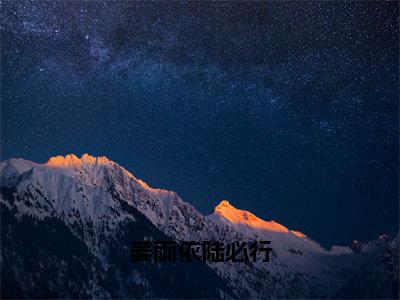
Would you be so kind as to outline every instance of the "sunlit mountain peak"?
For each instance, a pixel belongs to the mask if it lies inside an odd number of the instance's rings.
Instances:
[[[214,208],[217,210],[221,209],[225,207],[230,207],[231,205],[228,200],[222,200],[219,204],[219,205]]]
[[[229,201],[223,200],[215,207],[214,214],[218,216],[227,220],[233,224],[246,225],[252,228],[265,230],[279,232],[283,232],[287,233],[290,231],[286,227],[274,221],[266,221],[256,216],[252,213],[248,211],[235,208]]]
[[[134,176],[132,173],[113,161],[109,159],[105,156],[96,157],[89,154],[85,153],[80,158],[74,154],[69,154],[65,156],[60,155],[60,156],[51,157],[45,165],[45,166],[54,168],[67,169],[79,169],[82,167],[91,173],[92,176],[96,176],[99,174],[97,170],[104,167],[109,168],[113,168],[120,171],[132,180],[133,180],[146,190],[151,192],[156,193],[160,196],[162,195],[167,196],[175,195],[175,192],[170,191],[163,189],[153,188],[142,180]]]
[[[81,156],[81,158],[78,157],[74,154],[69,154],[65,156],[59,156],[51,157],[46,164],[49,166],[74,166],[84,164],[82,163],[89,164],[95,164],[104,165],[115,164],[105,156],[98,157],[94,157],[86,153]]]

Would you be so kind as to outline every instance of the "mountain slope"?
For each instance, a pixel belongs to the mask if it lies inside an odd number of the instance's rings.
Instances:
[[[95,157],[85,154],[80,159],[74,155],[53,157],[45,164],[38,164],[21,159],[12,159],[0,164],[1,205],[3,210],[8,216],[2,227],[2,235],[8,238],[9,243],[2,243],[2,270],[13,276],[2,278],[2,294],[10,296],[13,279],[21,286],[34,286],[33,282],[48,282],[53,288],[47,294],[58,291],[60,296],[77,297],[76,291],[80,292],[79,297],[166,297],[170,298],[183,297],[220,298],[230,295],[236,298],[272,298],[329,297],[350,295],[351,280],[377,255],[382,255],[384,245],[373,247],[355,254],[349,247],[336,247],[328,251],[299,231],[291,230],[274,221],[265,221],[246,211],[238,209],[225,200],[218,204],[211,215],[204,216],[173,192],[160,189],[153,189],[117,164],[104,157]],[[144,239],[174,239],[178,241],[201,241],[212,240],[226,242],[241,241],[270,240],[273,250],[271,263],[263,263],[260,258],[256,263],[225,263],[189,264],[179,263],[168,265],[147,264],[133,265],[129,263],[127,252],[131,241]],[[24,261],[28,259],[21,246],[24,228],[34,223],[33,230],[44,232],[53,226],[58,235],[67,237],[78,247],[77,251],[82,254],[74,261],[67,260],[65,264],[71,269],[82,268],[86,279],[79,282],[73,277],[67,279],[71,286],[71,294],[58,288],[63,273],[61,267],[58,275],[53,278],[43,278],[43,272],[35,273],[41,265],[27,271],[26,280],[17,281],[18,275],[26,269],[25,264],[15,265],[9,261]],[[45,241],[46,234],[32,232],[31,236],[37,236],[41,238],[31,239],[29,247],[37,249],[37,256],[50,257],[45,263],[45,270],[50,270],[55,261],[62,259],[52,248],[52,244]],[[380,270],[387,268],[392,260],[382,260]],[[19,295],[33,297],[32,288]],[[371,290],[382,289],[380,285],[369,284]],[[392,281],[390,290],[396,291],[396,284]],[[392,256],[398,254],[397,250],[390,252]]]
[[[292,246],[298,250],[317,252],[324,252],[324,249],[318,244],[299,231],[290,230],[284,226],[274,221],[266,221],[259,218],[253,214],[247,211],[238,209],[231,205],[228,200],[223,200],[216,206],[214,211],[211,215],[207,216],[208,219],[213,221],[218,224],[232,224],[236,231],[243,233],[246,236],[256,239],[263,239],[271,241],[274,246],[274,251],[283,252],[290,250]]]
[[[117,191],[125,184],[137,198],[127,200],[135,201],[151,202],[150,195],[158,199],[159,191],[150,191],[132,178],[124,169],[109,161],[86,156],[78,160],[74,157],[67,156],[68,164],[54,164],[54,159],[44,165],[35,164],[24,160],[11,160],[2,165],[1,175],[2,237],[2,298],[24,298],[28,297],[45,298],[71,297],[76,298],[116,298],[171,297],[186,298],[195,296],[199,298],[217,298],[230,293],[225,284],[209,267],[202,263],[185,264],[179,262],[172,264],[132,264],[129,260],[129,245],[134,240],[167,240],[171,239],[158,229],[141,213],[132,205],[122,199]],[[210,280],[216,284],[209,285]]]

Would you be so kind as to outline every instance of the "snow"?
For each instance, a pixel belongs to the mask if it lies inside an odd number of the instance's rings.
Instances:
[[[308,252],[324,252],[323,248],[300,232],[290,230],[284,226],[272,220],[270,221],[266,221],[245,210],[238,209],[231,205],[229,201],[223,199],[215,208],[213,213],[206,218],[220,225],[229,225],[234,227],[236,231],[240,232],[249,238],[256,240],[262,239],[271,241],[276,251],[281,252],[286,252],[290,249],[296,249]]]
[[[299,232],[301,231],[291,230],[289,231],[298,237],[302,238],[306,238],[307,236],[301,232]]]
[[[14,158],[7,161],[1,163],[1,170],[0,168],[1,174],[1,179],[3,183],[5,179],[6,179],[17,175],[25,172],[29,170],[33,167],[38,165],[30,161],[24,159],[18,158],[16,159]]]
[[[233,224],[241,224],[249,226],[251,228],[277,232],[283,232],[288,233],[289,231],[286,227],[274,221],[265,221],[257,217],[253,214],[247,211],[243,210],[237,209],[230,204],[227,200],[222,200],[220,204],[215,207],[214,214],[215,214],[230,221]]]
[[[226,242],[264,240],[271,241],[271,247],[276,255],[270,263],[257,262],[251,266],[244,264],[209,264],[218,274],[228,280],[236,291],[247,290],[253,298],[262,296],[249,285],[250,282],[266,288],[265,281],[270,280],[269,273],[285,282],[301,274],[317,278],[323,288],[336,287],[341,283],[331,281],[332,272],[340,272],[341,265],[350,263],[342,257],[353,256],[350,247],[334,246],[329,252],[300,231],[292,230],[272,220],[266,221],[245,210],[236,208],[227,200],[220,201],[211,215],[204,216],[188,203],[182,200],[175,192],[153,188],[116,163],[103,156],[97,158],[85,153],[79,158],[73,154],[51,157],[46,164],[38,164],[22,159],[11,159],[0,164],[2,186],[15,187],[20,198],[27,194],[32,195],[29,206],[25,201],[16,201],[12,204],[6,202],[7,208],[13,205],[19,214],[33,214],[40,218],[57,215],[73,228],[77,224],[83,228],[83,238],[93,252],[103,261],[100,253],[103,241],[99,239],[99,235],[114,235],[119,223],[135,219],[123,203],[136,209],[144,215],[157,227],[171,238],[190,241],[213,240]],[[378,247],[374,243],[363,245],[363,251],[375,252]],[[274,294],[283,298],[287,296],[283,287]],[[104,223],[108,223],[108,227],[104,227]]]
[[[334,255],[349,254],[353,253],[353,250],[350,249],[350,247],[338,246],[334,245],[329,252],[326,253],[329,255]]]

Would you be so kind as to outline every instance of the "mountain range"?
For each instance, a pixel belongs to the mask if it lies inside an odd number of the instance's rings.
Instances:
[[[81,158],[71,155],[51,157],[46,164],[40,164],[22,159],[10,159],[0,164],[1,244],[1,298],[205,298],[209,299],[282,298],[399,298],[399,234],[392,236],[382,235],[373,241],[345,246],[334,246],[328,250],[302,232],[289,229],[275,221],[265,221],[250,212],[236,208],[228,200],[222,200],[214,209],[213,213],[205,216],[179,197],[175,192],[153,188],[116,163],[105,157],[94,157],[85,153]],[[133,263],[129,261],[129,247],[132,240],[218,241],[229,243],[236,241],[271,241],[272,254],[270,262],[257,261],[243,263],[227,262],[219,263],[215,262]]]

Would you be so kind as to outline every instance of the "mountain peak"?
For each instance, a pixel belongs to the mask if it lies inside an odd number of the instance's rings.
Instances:
[[[245,225],[252,228],[270,231],[281,232],[289,233],[289,231],[286,227],[274,221],[266,221],[260,218],[259,218],[249,211],[238,209],[231,205],[229,201],[223,200],[215,207],[213,215],[218,216],[219,218],[227,220],[231,223],[235,225]]]
[[[215,209],[220,208],[229,207],[233,207],[228,200],[222,200],[215,208]]]
[[[94,157],[86,153],[81,156],[81,158],[78,157],[74,154],[69,154],[65,156],[59,156],[51,157],[46,164],[46,165],[51,166],[55,166],[59,167],[64,166],[64,167],[71,166],[75,166],[85,164],[93,165],[95,164],[102,165],[106,165],[115,164],[105,156],[98,157]]]

